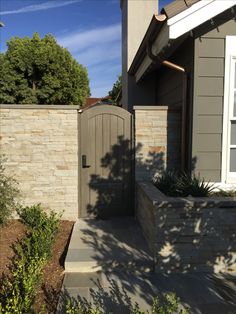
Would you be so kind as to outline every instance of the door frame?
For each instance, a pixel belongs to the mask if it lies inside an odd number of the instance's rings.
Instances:
[[[233,68],[232,70],[233,63],[236,58],[236,36],[226,36],[225,55],[225,69],[224,84],[225,82],[224,91],[224,98],[223,119],[223,123],[222,146],[222,153],[221,178],[221,182],[226,183],[236,183],[236,172],[230,173],[229,168],[229,160],[230,138],[230,126],[232,106],[233,106],[232,101],[232,83],[233,85],[232,79],[233,74],[235,74]]]

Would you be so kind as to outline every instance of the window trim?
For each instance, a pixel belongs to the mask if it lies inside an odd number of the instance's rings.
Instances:
[[[224,88],[224,98],[223,119],[223,123],[222,146],[222,165],[221,169],[222,169],[221,181],[224,183],[236,183],[236,172],[229,172],[229,160],[230,156],[229,152],[230,146],[230,121],[232,120],[230,114],[230,110],[232,110],[231,106],[233,106],[231,98],[232,96],[232,84],[235,84],[232,81],[232,76],[234,72],[233,67],[236,57],[236,36],[226,36],[225,53],[225,65]]]

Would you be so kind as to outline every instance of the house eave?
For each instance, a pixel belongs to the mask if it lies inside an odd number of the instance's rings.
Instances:
[[[167,16],[162,14],[163,15],[153,15],[151,21],[142,41],[136,54],[132,62],[128,71],[130,74],[134,74],[138,69],[139,67],[146,55],[146,49],[148,42],[150,42],[154,41],[160,31],[162,27],[165,23]]]
[[[236,0],[226,0],[222,1],[218,0],[205,0],[196,3],[189,8],[173,17],[167,20],[167,24],[169,28],[169,39],[175,39],[192,30],[207,21],[213,18],[223,12],[236,5]]]
[[[212,19],[216,16],[225,11],[236,6],[236,0],[226,0],[222,1],[218,0],[205,0],[197,2],[187,9],[180,13],[168,19],[166,14],[162,21],[157,20],[155,15],[153,18],[135,57],[128,71],[129,74],[134,76],[136,83],[140,82],[153,66],[153,62],[149,57],[147,53],[147,44],[151,42],[152,44],[151,50],[154,55],[158,55],[163,58],[168,57],[174,50],[189,34],[195,28],[207,21]]]

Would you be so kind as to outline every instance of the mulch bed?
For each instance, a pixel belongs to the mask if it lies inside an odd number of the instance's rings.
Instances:
[[[8,265],[9,266],[11,262],[11,259],[14,255],[14,251],[12,245],[17,241],[22,239],[26,234],[26,227],[18,220],[10,220],[2,229],[0,226],[0,277],[2,277],[2,273],[7,274],[9,273]]]
[[[46,266],[44,270],[43,278],[41,286],[37,290],[36,300],[35,304],[35,308],[36,312],[39,311],[42,305],[45,304],[46,308],[42,313],[53,313],[55,312],[62,283],[64,275],[64,263],[71,233],[74,222],[70,221],[61,221],[59,231],[56,237],[52,252],[52,257]],[[16,220],[11,220],[7,225],[0,229],[0,277],[4,274],[9,273],[8,266],[10,265],[11,259],[14,255],[14,252],[12,246],[16,241],[22,239],[26,234],[26,228],[20,221]]]

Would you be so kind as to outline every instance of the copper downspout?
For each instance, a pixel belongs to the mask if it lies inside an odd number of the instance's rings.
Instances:
[[[186,163],[185,159],[186,151],[185,153],[186,147],[186,120],[187,110],[186,106],[187,100],[187,73],[184,67],[178,65],[169,61],[165,60],[164,60],[157,55],[152,54],[152,47],[151,43],[147,43],[147,54],[152,61],[156,64],[157,63],[161,64],[175,71],[183,73],[183,87],[182,108],[182,113],[181,134],[181,171],[185,172],[186,170]]]

